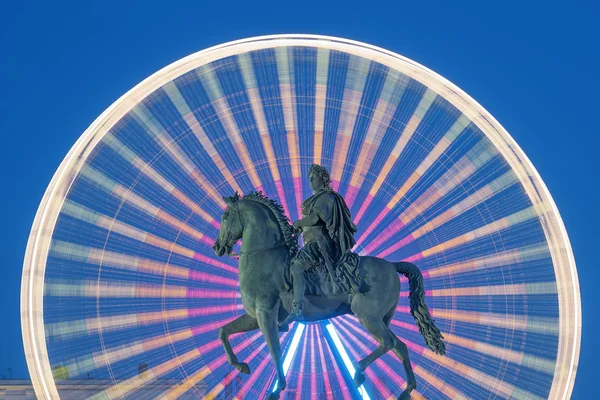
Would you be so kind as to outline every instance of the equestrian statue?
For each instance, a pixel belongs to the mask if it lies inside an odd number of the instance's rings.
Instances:
[[[228,206],[223,215],[219,233],[213,248],[217,256],[232,255],[233,246],[242,239],[238,269],[241,297],[246,313],[220,329],[219,336],[227,355],[228,362],[242,373],[250,373],[249,365],[238,360],[229,342],[229,335],[260,329],[265,338],[277,371],[278,384],[270,399],[278,399],[286,384],[279,335],[292,321],[309,322],[329,319],[340,315],[353,314],[380,345],[373,352],[356,363],[355,384],[359,388],[365,380],[363,372],[374,361],[390,350],[400,359],[405,370],[407,386],[397,399],[408,399],[417,385],[409,357],[408,348],[392,331],[389,326],[398,305],[400,284],[397,273],[408,277],[410,290],[409,299],[411,312],[428,347],[437,354],[445,355],[445,343],[425,303],[422,273],[414,264],[407,262],[391,262],[371,256],[360,256],[352,252],[356,228],[344,199],[331,188],[329,173],[324,167],[314,164],[310,168],[309,177],[313,195],[301,204],[302,217],[291,225],[280,204],[259,192],[251,192],[242,197],[237,193],[230,197],[222,197]],[[301,233],[304,246],[298,251],[298,237]]]

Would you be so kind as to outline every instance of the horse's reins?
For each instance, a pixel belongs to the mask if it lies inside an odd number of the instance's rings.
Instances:
[[[283,242],[275,244],[271,246],[266,248],[249,251],[241,251],[238,253],[230,252],[226,255],[238,259],[241,255],[245,255],[254,254],[266,251],[287,245],[284,240]],[[229,242],[231,234],[230,229],[231,231],[231,224],[228,228],[227,236],[227,240],[226,244],[233,249],[234,242],[233,244]],[[243,226],[241,215],[237,201],[235,205],[236,210],[235,210],[239,220],[241,226]]]

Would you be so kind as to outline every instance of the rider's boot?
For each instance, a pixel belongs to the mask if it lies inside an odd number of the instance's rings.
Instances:
[[[303,310],[304,301],[302,300],[299,301],[295,300],[292,303],[292,309],[286,319],[280,322],[279,321],[279,326],[283,326],[289,324],[294,321],[301,321],[304,319]]]

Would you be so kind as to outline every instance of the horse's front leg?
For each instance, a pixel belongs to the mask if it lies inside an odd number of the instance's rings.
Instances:
[[[227,355],[228,362],[239,371],[246,374],[250,374],[250,369],[247,363],[239,363],[237,357],[233,351],[229,341],[229,337],[231,334],[251,331],[258,329],[259,325],[257,320],[246,314],[245,314],[222,327],[219,332],[219,338],[221,341]]]
[[[276,306],[272,309],[265,309],[257,310],[256,313],[259,326],[269,348],[272,359],[275,364],[277,372],[278,382],[276,390],[268,396],[268,399],[279,399],[279,393],[286,388],[286,382],[283,367],[282,354],[280,346],[277,321],[278,311],[278,306]]]

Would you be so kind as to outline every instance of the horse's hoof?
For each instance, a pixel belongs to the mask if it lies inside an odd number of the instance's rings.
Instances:
[[[279,393],[273,392],[267,396],[267,400],[279,400],[280,398],[280,397]]]
[[[279,325],[278,331],[281,332],[288,332],[289,330],[289,325],[287,324],[283,324],[285,325]]]
[[[248,364],[246,363],[237,363],[234,365],[236,369],[242,373],[246,374],[250,374],[250,369]]]
[[[357,388],[359,388],[363,384],[365,380],[365,376],[364,375],[360,370],[356,370],[356,372],[354,376],[354,383]]]
[[[398,400],[409,400],[410,398],[410,391],[411,393],[413,389],[414,388],[409,386],[408,388],[403,391],[397,399]]]
[[[281,321],[278,322],[278,327],[281,328],[287,326],[291,323],[297,320],[297,319],[293,314],[289,314],[286,318],[285,320]]]
[[[279,327],[287,325],[295,321],[302,321],[304,320],[304,316],[302,310],[297,310],[297,311],[289,313],[287,317],[282,321],[278,322]]]
[[[402,392],[404,393],[399,394],[401,395],[396,399],[399,400],[409,400],[410,398],[410,393],[409,393],[406,391]]]
[[[280,392],[285,390],[287,386],[287,383],[285,379],[283,380],[279,380],[278,383],[277,390],[273,393],[280,393]]]

